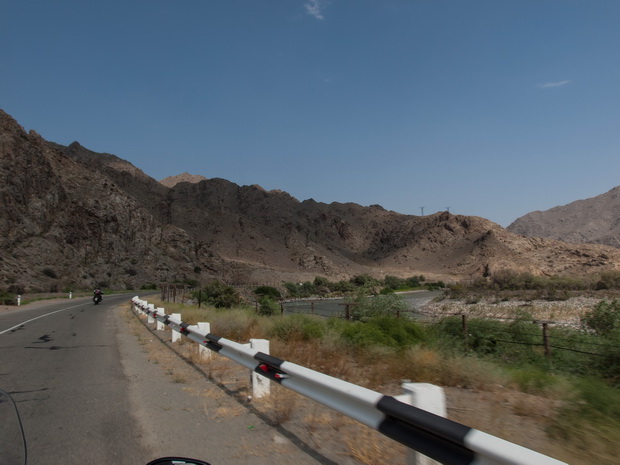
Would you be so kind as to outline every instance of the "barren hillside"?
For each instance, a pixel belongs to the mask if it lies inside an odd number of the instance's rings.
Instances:
[[[532,237],[545,237],[578,244],[591,243],[603,244],[620,248],[620,185],[603,194],[584,200],[579,200],[563,206],[558,206],[546,211],[535,211],[521,217],[508,226],[508,231]]]
[[[441,213],[424,217],[404,215],[375,206],[365,207],[356,204],[324,203],[307,200],[301,202],[282,191],[266,191],[259,186],[240,186],[225,180],[185,174],[168,180],[171,188],[151,178],[130,163],[114,155],[92,152],[75,142],[66,147],[46,141],[34,132],[27,133],[8,115],[0,111],[0,286],[16,288],[87,287],[95,285],[134,288],[149,282],[194,280],[201,282],[217,277],[226,281],[259,283],[313,278],[318,275],[340,280],[358,274],[413,276],[418,274],[449,280],[475,276],[488,276],[501,269],[528,271],[537,274],[587,274],[615,268],[620,265],[620,250],[599,245],[573,245],[547,239],[528,238],[511,233],[486,219]]]

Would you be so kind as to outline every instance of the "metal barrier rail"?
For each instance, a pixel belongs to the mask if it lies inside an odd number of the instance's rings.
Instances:
[[[131,303],[134,307],[197,343],[230,359],[253,371],[296,392],[331,408],[443,464],[452,465],[561,465],[565,463],[532,450],[450,420],[402,402],[395,397],[387,396],[377,392],[275,357],[250,348],[242,344],[209,333],[205,334],[199,331],[197,326],[189,325],[134,296]]]

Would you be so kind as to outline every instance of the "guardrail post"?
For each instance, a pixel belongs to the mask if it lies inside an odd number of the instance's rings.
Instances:
[[[17,298],[17,306],[20,306],[21,304],[21,295],[18,295]]]
[[[199,344],[198,348],[199,357],[205,359],[212,359],[212,351],[208,349],[208,348],[204,346]],[[198,322],[198,331],[205,335],[210,333],[210,323],[206,322]]]
[[[253,398],[259,399],[270,394],[270,380],[267,378],[262,376],[255,372],[252,372],[251,378],[252,386],[252,392]],[[265,354],[269,354],[270,347],[269,340],[263,339],[250,339],[250,347]]]
[[[181,333],[173,329],[172,330],[172,337],[171,342],[174,343],[180,340],[182,337]],[[174,313],[170,315],[172,316],[171,317],[176,319],[180,321],[181,319],[181,314],[179,313]]]
[[[165,325],[161,321],[157,320],[156,321],[156,330],[165,330]],[[164,308],[156,308],[157,312],[165,313],[165,312]]]
[[[443,388],[427,383],[415,383],[403,382],[402,386],[404,393],[396,398],[400,401],[443,417],[447,417],[446,401]],[[409,449],[407,456],[407,465],[434,465],[439,463],[411,449]]]
[[[149,312],[147,319],[147,323],[149,324],[153,324],[155,321],[155,320],[151,314]],[[154,304],[147,304],[148,308],[151,312],[154,311],[155,307]]]

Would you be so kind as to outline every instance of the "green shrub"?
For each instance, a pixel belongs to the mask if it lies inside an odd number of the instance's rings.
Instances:
[[[392,293],[376,296],[368,297],[362,289],[355,299],[355,304],[352,308],[350,317],[354,320],[362,320],[374,317],[386,315],[396,316],[398,312],[406,309],[406,305],[403,299],[399,295]]]
[[[319,339],[323,334],[325,330],[325,322],[319,317],[313,317],[309,315],[295,314],[293,315],[281,316],[274,320],[272,327],[269,330],[269,336],[285,341],[306,340]]]
[[[601,273],[599,281],[596,283],[595,288],[598,289],[620,289],[620,271],[608,271]]]
[[[237,291],[232,287],[224,284],[216,280],[208,284],[200,290],[192,292],[192,297],[195,299],[218,308],[230,308],[241,303],[241,299]]]
[[[527,366],[514,370],[512,373],[512,379],[519,387],[521,391],[532,394],[541,394],[551,389],[555,384],[557,380],[552,374],[545,370],[534,366]]]
[[[620,329],[620,301],[615,300],[610,303],[603,301],[596,305],[594,309],[586,314],[582,319],[582,323],[585,327],[590,329],[603,336],[609,336],[617,330]]]
[[[377,345],[395,348],[402,348],[411,346],[419,343],[425,340],[425,334],[418,324],[412,321],[404,319],[399,319],[387,316],[380,316],[369,319],[365,322],[352,322],[342,328],[342,336],[345,340],[354,345]]]
[[[599,462],[595,463],[617,463],[617,444],[620,444],[620,391],[608,386],[604,383],[594,378],[581,378],[573,381],[573,387],[575,394],[572,399],[568,399],[563,404],[550,431],[553,436],[559,436],[569,441],[584,444],[595,444],[598,458],[604,450],[606,455],[615,457],[614,461]]]
[[[16,302],[17,303],[15,294],[10,293],[5,291],[0,291],[0,303],[3,305],[16,305]]]
[[[254,290],[254,294],[258,296],[264,296],[268,297],[272,299],[281,299],[281,294],[279,290],[273,287],[269,286],[259,286]]]
[[[351,283],[348,281],[341,280],[336,283],[332,284],[331,289],[335,292],[347,293],[355,290],[355,286]]]
[[[384,279],[384,284],[386,288],[392,290],[396,290],[400,288],[404,285],[404,280],[395,276],[387,275]]]
[[[309,297],[315,294],[315,288],[312,282],[307,281],[303,283],[295,283],[289,282],[283,283],[290,297],[299,298],[305,297]]]
[[[350,281],[353,284],[358,287],[370,287],[379,284],[377,280],[369,275],[368,274],[364,274],[362,275],[357,275],[351,278]]]
[[[277,301],[274,300],[270,297],[265,295],[260,297],[258,302],[259,304],[258,311],[259,315],[268,316],[272,316],[280,313],[281,311],[280,306]]]
[[[395,346],[394,341],[379,328],[377,326],[361,322],[360,321],[351,323],[345,328],[341,334],[344,340],[355,346],[363,346],[376,345],[392,347]]]

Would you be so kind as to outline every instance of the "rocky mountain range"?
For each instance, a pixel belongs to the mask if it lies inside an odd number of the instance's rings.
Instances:
[[[605,244],[620,248],[620,185],[605,193],[591,198],[573,202],[563,206],[558,206],[546,211],[537,211],[529,213],[519,218],[508,226],[508,230],[514,233],[534,237],[544,237],[578,244],[591,243]]]
[[[491,275],[500,270],[526,271],[538,275],[570,274],[582,275],[620,267],[620,249],[594,244],[577,245],[544,238],[524,237],[482,218],[441,213],[425,216],[404,215],[376,206],[365,207],[351,203],[320,203],[310,199],[301,202],[282,191],[267,191],[258,186],[239,186],[229,181],[185,174],[159,182],[116,155],[92,152],[76,142],[65,146],[46,141],[34,131],[26,132],[13,118],[0,110],[0,290],[87,288],[91,287],[138,288],[147,283],[186,281],[204,282],[215,277],[230,283],[267,283],[312,279],[320,274],[334,281],[365,273],[380,277],[388,274],[405,277],[422,274],[432,279],[454,280]]]

